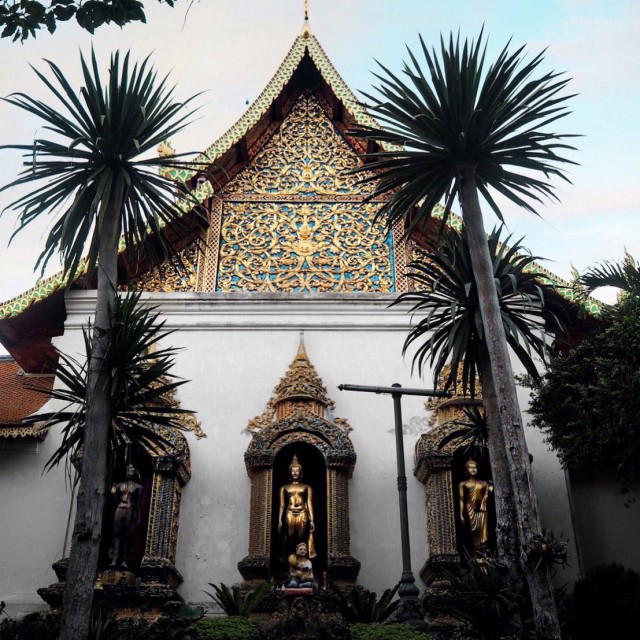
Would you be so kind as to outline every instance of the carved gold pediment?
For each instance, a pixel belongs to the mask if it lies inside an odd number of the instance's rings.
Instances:
[[[306,91],[297,100],[280,126],[248,165],[225,188],[220,209],[220,225],[215,287],[219,291],[290,291],[294,292],[329,291],[393,291],[392,240],[383,223],[373,223],[381,202],[363,202],[374,190],[374,182],[361,182],[366,173],[355,175],[351,172],[361,166],[361,160],[336,127],[311,91]]]
[[[355,175],[350,172],[359,167],[361,162],[350,146],[336,128],[312,92],[307,91],[300,96],[279,128],[250,164],[225,189],[225,196],[232,200],[235,195],[246,197],[250,196],[273,197],[302,197],[312,199],[322,196],[366,196],[373,192],[375,182],[362,183],[363,174]]]
[[[178,264],[177,261],[172,262],[168,260],[132,281],[128,283],[128,289],[135,291],[160,292],[190,292],[196,290],[197,268],[199,253],[198,247],[194,244],[179,253],[182,264]]]

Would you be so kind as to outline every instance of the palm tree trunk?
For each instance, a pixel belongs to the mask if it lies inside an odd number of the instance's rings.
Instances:
[[[87,408],[86,429],[76,513],[69,563],[64,590],[60,640],[84,640],[88,634],[94,587],[98,564],[106,488],[108,439],[111,417],[110,392],[110,373],[103,365],[109,338],[109,313],[113,309],[116,292],[117,276],[118,216],[112,215],[113,224],[103,225],[103,233],[100,238],[97,298],[87,388]]]
[[[485,348],[479,359],[479,374],[482,390],[483,404],[488,424],[488,444],[491,468],[494,485],[494,498],[496,510],[496,545],[499,563],[504,567],[509,588],[520,594],[522,590],[522,572],[519,565],[518,534],[518,523],[510,477],[508,462],[499,425],[499,413],[488,353]],[[522,621],[519,611],[515,611],[505,625],[505,632],[520,638],[522,631]]]
[[[521,555],[521,567],[529,588],[536,630],[541,637],[547,639],[560,639],[560,630],[549,569],[542,563],[539,567],[526,551],[533,546],[533,537],[541,532],[536,496],[533,487],[528,451],[521,422],[521,416],[505,333],[501,318],[492,265],[482,218],[473,165],[465,165],[460,183],[460,195],[464,224],[468,239],[473,270],[479,297],[480,308],[491,367],[492,377],[495,388],[500,430],[507,459],[518,519]]]

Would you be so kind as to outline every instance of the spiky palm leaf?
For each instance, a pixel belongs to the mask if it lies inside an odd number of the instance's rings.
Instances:
[[[339,585],[334,583],[332,587],[339,599],[343,615],[352,623],[380,623],[388,619],[398,607],[399,601],[394,598],[400,586],[400,582],[391,588],[385,590],[379,600],[376,593],[359,586],[354,587],[345,592]]]
[[[485,459],[488,457],[488,421],[486,415],[480,410],[478,406],[472,405],[471,407],[463,409],[463,417],[452,422],[456,428],[443,439],[440,446],[443,447],[450,442],[455,441],[458,447],[463,447],[463,452],[467,457]]]
[[[106,367],[110,314],[114,308],[118,278],[119,237],[123,237],[128,254],[135,259],[142,255],[152,263],[176,252],[163,236],[162,228],[170,223],[173,236],[181,241],[198,238],[189,216],[182,218],[180,197],[188,199],[186,206],[196,205],[196,199],[188,194],[188,188],[164,177],[157,169],[189,166],[178,158],[156,158],[151,150],[186,126],[190,113],[185,107],[192,101],[176,102],[165,78],[159,81],[147,58],[141,65],[130,65],[128,53],[121,62],[119,53],[114,54],[104,86],[93,51],[89,65],[81,56],[84,85],[76,94],[57,65],[48,62],[52,79],[35,71],[52,95],[48,103],[18,92],[5,100],[42,120],[50,138],[37,138],[33,144],[4,147],[24,151],[23,173],[6,188],[31,186],[31,192],[16,199],[9,207],[20,211],[20,230],[42,215],[55,216],[39,263],[44,268],[51,257],[60,250],[68,284],[75,281],[82,267],[87,269],[86,283],[91,282],[92,271],[97,270],[97,299],[88,376],[83,463],[63,606],[60,640],[73,640],[87,635],[95,574],[97,568],[107,474],[108,435],[111,428],[111,371]],[[88,244],[87,262],[81,262]]]
[[[491,192],[496,192],[533,213],[535,203],[556,198],[548,179],[554,176],[568,181],[561,164],[576,164],[559,153],[575,148],[561,141],[572,136],[548,132],[545,128],[568,113],[565,102],[572,96],[561,94],[570,80],[555,71],[532,77],[543,61],[542,52],[527,61],[522,47],[510,54],[508,44],[489,68],[485,66],[486,45],[482,31],[476,42],[460,44],[460,39],[450,36],[448,46],[441,37],[440,55],[420,38],[422,52],[428,73],[424,72],[416,56],[408,49],[410,62],[404,64],[402,77],[380,64],[376,94],[365,93],[367,109],[382,126],[365,126],[354,134],[389,146],[389,150],[369,154],[373,161],[364,168],[375,173],[367,179],[377,181],[372,198],[390,193],[389,204],[380,210],[392,221],[407,218],[409,232],[429,219],[435,206],[442,201],[446,206],[446,216],[460,189],[463,166],[473,164],[478,189],[501,220],[502,214]]]
[[[518,608],[522,596],[507,583],[503,568],[488,558],[472,558],[465,550],[464,554],[466,567],[456,574],[446,570],[444,574],[451,586],[452,595],[448,595],[447,608],[455,617],[470,624],[481,638],[497,638],[505,633],[504,624],[510,613]]]
[[[34,68],[35,72],[53,95],[51,101],[43,101],[20,91],[3,99],[41,120],[45,130],[53,134],[50,138],[36,138],[32,144],[3,144],[0,148],[24,151],[23,170],[17,179],[1,188],[0,192],[24,185],[33,188],[4,208],[20,211],[20,223],[13,236],[35,220],[45,215],[54,215],[55,219],[36,267],[45,268],[51,257],[61,251],[64,271],[73,278],[89,245],[86,266],[89,278],[96,264],[100,236],[110,211],[119,212],[118,228],[129,252],[141,253],[154,264],[173,250],[162,239],[161,230],[170,222],[179,234],[196,239],[193,228],[183,220],[176,202],[178,194],[198,210],[200,205],[188,192],[187,187],[163,176],[158,170],[189,166],[180,156],[160,157],[153,153],[158,145],[183,129],[193,113],[187,109],[196,95],[182,102],[175,101],[167,77],[159,81],[147,58],[140,64],[130,64],[128,52],[121,63],[119,51],[112,56],[107,83],[103,86],[95,54],[92,50],[90,65],[81,57],[84,85],[78,95],[69,84],[63,71],[52,62],[48,61],[53,80]],[[152,236],[161,242],[148,242]]]
[[[461,369],[460,377],[464,393],[473,393],[480,360],[486,348],[478,292],[475,282],[466,235],[451,229],[446,234],[427,241],[425,245],[424,260],[411,262],[409,274],[419,290],[401,294],[392,305],[408,303],[412,305],[410,312],[420,318],[408,335],[404,345],[404,353],[417,344],[413,362],[421,374],[426,365],[431,366],[436,383],[447,362],[452,366],[444,381],[444,388],[448,389],[456,384],[456,373]],[[539,375],[534,355],[544,360],[547,348],[545,337],[547,330],[545,323],[561,329],[566,313],[562,305],[555,301],[551,286],[540,284],[529,267],[537,258],[527,253],[520,241],[513,240],[511,235],[500,241],[500,227],[489,235],[488,242],[499,299],[502,319],[508,343],[529,374],[535,377]]]
[[[269,593],[271,589],[269,583],[264,583],[253,589],[247,592],[243,592],[241,588],[235,585],[230,588],[224,583],[217,584],[208,583],[214,589],[215,594],[205,591],[203,592],[215,601],[223,610],[228,616],[239,616],[247,618],[260,603]]]
[[[625,256],[622,263],[610,262],[605,262],[595,267],[591,267],[580,279],[580,283],[587,288],[587,293],[593,290],[601,287],[608,286],[619,288],[625,294],[630,294],[636,297],[640,297],[640,270],[636,261],[628,252],[625,252]]]
[[[518,543],[524,546],[540,529],[522,420],[504,327],[508,325],[512,343],[522,330],[505,319],[501,314],[480,203],[481,195],[500,219],[502,215],[494,198],[497,194],[535,213],[534,205],[555,197],[550,178],[567,180],[564,167],[571,161],[561,154],[573,148],[564,141],[569,137],[549,130],[549,126],[567,114],[566,77],[553,71],[537,75],[543,62],[542,53],[527,60],[521,47],[511,54],[506,45],[492,65],[486,64],[486,48],[482,32],[476,41],[460,43],[460,37],[441,40],[439,52],[421,42],[426,74],[412,51],[400,77],[382,66],[375,95],[367,95],[367,108],[380,124],[357,131],[358,136],[384,145],[383,150],[372,154],[366,168],[374,174],[368,179],[377,181],[371,198],[389,195],[388,203],[380,207],[378,216],[387,216],[388,222],[405,219],[407,235],[425,228],[437,203],[445,202],[443,228],[455,199],[458,195],[466,233],[469,238],[473,278],[467,281],[479,288],[480,317],[472,319],[487,336],[488,358],[496,418],[500,420],[500,438],[492,439],[491,456],[507,469],[496,491],[497,516],[509,519],[506,495],[508,482],[516,495]],[[548,571],[536,571],[532,566],[520,563],[529,587],[537,630],[541,636],[559,637],[559,626]],[[444,336],[443,340],[453,346],[464,342]],[[499,545],[510,558],[514,556],[501,541]]]
[[[117,451],[128,445],[146,451],[172,451],[172,444],[156,427],[184,428],[179,420],[180,416],[193,412],[167,404],[167,396],[187,381],[175,379],[171,372],[177,349],[172,347],[157,347],[158,343],[166,339],[172,332],[163,330],[164,322],[159,322],[153,307],[140,305],[140,293],[117,297],[110,323],[105,366],[112,372],[109,394],[111,405],[110,450]],[[60,354],[57,363],[53,363],[54,372],[64,387],[45,391],[36,387],[34,389],[64,404],[60,410],[36,415],[31,418],[46,429],[63,424],[61,443],[46,464],[46,470],[82,449],[87,421],[87,364],[90,352],[89,332],[84,331],[87,359],[81,362],[66,354]]]

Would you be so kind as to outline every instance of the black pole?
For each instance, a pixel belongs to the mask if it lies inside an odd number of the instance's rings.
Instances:
[[[396,619],[401,622],[405,622],[421,628],[425,627],[425,613],[419,593],[411,567],[409,526],[408,521],[407,490],[407,482],[404,459],[403,429],[401,407],[401,401],[402,395],[409,395],[450,397],[449,393],[432,390],[402,388],[400,384],[395,383],[390,387],[377,387],[357,385],[342,384],[337,387],[341,390],[364,392],[383,394],[389,394],[393,397],[394,408],[397,466],[397,484],[399,500],[402,558],[402,574],[398,592],[400,599],[396,615]]]
[[[397,465],[397,483],[399,503],[403,570],[399,592],[400,597],[407,596],[418,596],[419,591],[415,584],[415,579],[411,570],[410,542],[408,520],[407,489],[407,482],[404,457],[403,432],[401,405],[401,392],[394,392],[392,396],[394,404],[395,430]],[[394,388],[401,388],[401,384],[395,383]]]

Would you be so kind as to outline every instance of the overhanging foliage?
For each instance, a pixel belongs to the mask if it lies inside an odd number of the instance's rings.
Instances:
[[[0,0],[0,37],[23,41],[31,37],[36,37],[38,31],[45,28],[51,33],[55,32],[59,22],[65,22],[75,18],[80,27],[93,34],[95,29],[105,24],[113,23],[119,26],[136,21],[147,22],[143,3],[139,0],[60,0],[49,0],[49,2],[41,2],[37,0]],[[157,0],[173,7],[177,0]]]
[[[613,474],[626,489],[640,482],[640,298],[630,296],[621,302],[608,327],[590,335],[565,357],[557,356],[552,359],[545,375],[540,382],[533,382],[533,394],[530,411],[534,418],[533,424],[543,430],[566,467],[586,472],[604,472]]]

